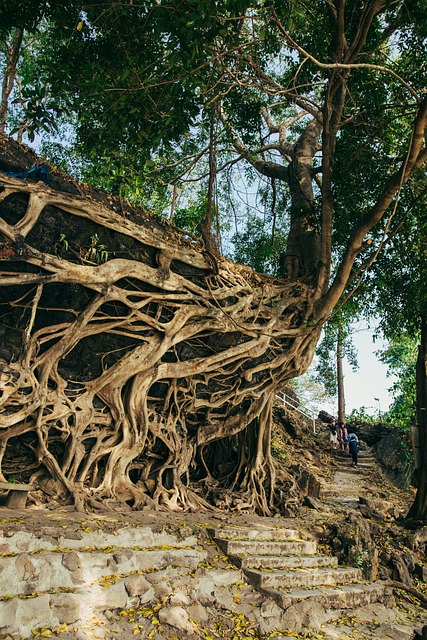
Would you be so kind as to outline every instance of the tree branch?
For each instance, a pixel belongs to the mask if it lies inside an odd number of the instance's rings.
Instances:
[[[420,97],[416,91],[398,74],[390,68],[370,63],[345,63],[341,62],[327,63],[323,63],[307,52],[304,48],[297,44],[287,32],[281,23],[274,8],[270,8],[274,20],[278,26],[281,33],[290,46],[298,51],[319,68],[327,70],[345,70],[366,69],[389,74],[399,81],[411,94],[415,98],[417,102],[420,102]],[[363,32],[358,35],[361,42],[366,35],[364,27]],[[357,54],[360,48],[356,48]],[[375,16],[375,12],[370,19]]]
[[[290,102],[298,106],[306,112],[313,116],[316,120],[321,121],[322,119],[321,109],[311,101],[303,98],[295,92],[283,87],[275,82],[269,75],[265,73],[253,59],[251,56],[246,56],[245,58],[254,70],[258,77],[271,87],[275,95],[283,95],[287,97]]]
[[[271,178],[276,178],[284,181],[288,181],[288,174],[287,167],[277,163],[266,161],[261,157],[249,149],[241,140],[229,121],[222,107],[222,105],[218,104],[217,109],[219,117],[232,141],[238,153],[244,158],[261,174]]]
[[[427,125],[427,97],[425,97],[417,112],[413,126],[407,154],[400,168],[390,178],[385,188],[375,204],[362,220],[350,236],[345,254],[338,271],[327,295],[322,302],[317,311],[322,315],[327,314],[335,306],[349,279],[354,260],[363,247],[363,241],[367,233],[382,219],[395,196],[399,194],[400,190],[409,180],[412,176],[427,160],[427,149],[425,145],[425,129]]]

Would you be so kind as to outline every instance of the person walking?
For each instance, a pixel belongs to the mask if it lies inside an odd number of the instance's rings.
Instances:
[[[339,448],[343,451],[347,451],[348,449],[348,432],[346,427],[345,426],[344,422],[339,422],[338,425],[338,436]]]
[[[358,464],[358,459],[359,441],[357,435],[353,433],[348,434],[348,442],[349,452],[351,453],[352,459],[352,466],[356,468],[357,468]]]
[[[333,422],[330,426],[330,440],[331,448],[333,449],[337,449],[338,447],[338,436],[336,422]]]

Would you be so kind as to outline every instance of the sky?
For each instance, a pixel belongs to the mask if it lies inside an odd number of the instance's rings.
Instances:
[[[374,352],[386,347],[384,342],[380,337],[373,341],[374,328],[369,330],[365,322],[354,323],[354,332],[352,339],[356,349],[359,367],[355,373],[346,359],[343,364],[345,396],[345,412],[347,416],[355,409],[359,409],[364,405],[368,414],[377,416],[379,412],[386,412],[393,400],[388,391],[396,378],[387,376],[388,367],[380,362]],[[323,409],[337,417],[337,402],[332,403],[322,402],[318,409]]]
[[[393,399],[388,390],[392,385],[394,377],[387,377],[388,367],[380,362],[374,352],[385,347],[384,341],[378,338],[374,343],[373,339],[374,329],[369,330],[364,323],[360,323],[354,327],[358,329],[353,336],[353,341],[357,350],[359,367],[354,373],[346,360],[344,364],[344,377],[346,409],[346,414],[350,414],[353,409],[358,409],[365,405],[368,414],[377,415],[378,411],[383,412],[387,411]]]

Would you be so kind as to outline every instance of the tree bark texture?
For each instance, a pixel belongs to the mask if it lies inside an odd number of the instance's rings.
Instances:
[[[5,129],[8,107],[9,98],[15,82],[19,58],[21,51],[23,36],[23,30],[18,28],[15,31],[12,44],[7,48],[7,61],[2,83],[2,89],[0,103],[0,133],[4,133]]]
[[[339,326],[338,330],[337,347],[336,359],[337,367],[337,378],[338,400],[338,422],[345,422],[345,391],[344,384],[343,361],[343,345],[342,330]]]
[[[421,336],[416,367],[416,391],[418,430],[419,438],[420,464],[418,470],[418,483],[417,494],[409,512],[407,518],[422,521],[427,521],[427,315],[423,314],[421,324]]]
[[[172,227],[129,205],[123,213],[114,199],[73,182],[70,178],[51,172],[49,185],[0,174],[0,386],[0,461],[3,473],[44,486],[53,481],[79,507],[126,503],[134,508],[163,506],[172,509],[199,509],[221,499],[223,504],[270,514],[275,508],[276,471],[270,453],[271,413],[274,395],[290,379],[304,372],[311,361],[320,328],[307,326],[313,311],[312,289],[302,282],[279,281],[220,258],[213,266],[212,257],[197,241],[189,240]],[[293,496],[281,494],[282,506]],[[284,474],[283,487],[292,482]]]

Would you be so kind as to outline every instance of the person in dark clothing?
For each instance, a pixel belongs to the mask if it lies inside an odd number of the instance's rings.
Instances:
[[[352,466],[357,468],[358,460],[359,441],[356,434],[352,433],[350,433],[348,437],[348,444],[349,450],[352,456]]]

